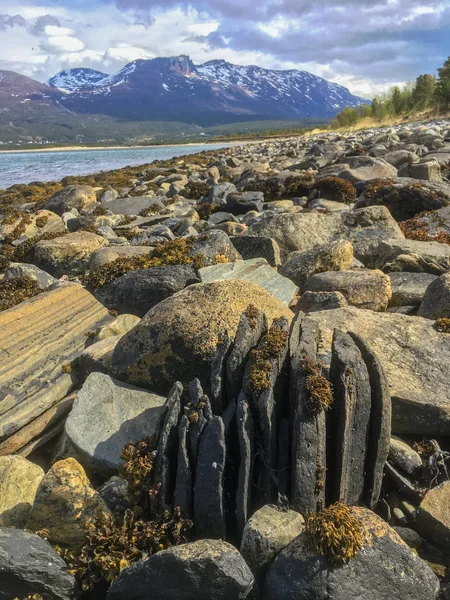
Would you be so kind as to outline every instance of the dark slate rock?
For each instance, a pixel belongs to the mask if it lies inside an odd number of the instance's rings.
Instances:
[[[117,512],[124,514],[127,509],[132,510],[134,503],[128,492],[128,484],[126,480],[118,476],[113,476],[100,486],[97,490],[101,497],[112,512]]]
[[[140,561],[122,571],[112,584],[108,592],[107,600],[243,600],[248,599],[254,584],[254,578],[248,566],[238,551],[228,543],[217,540],[206,539],[160,551],[145,561]]]
[[[291,330],[290,343],[290,410],[292,426],[292,504],[294,509],[304,515],[317,510],[318,502],[325,502],[326,452],[326,423],[324,411],[312,415],[308,410],[306,404],[307,400],[306,377],[302,367],[302,362],[305,358],[317,362],[317,350],[319,331],[316,323],[299,313],[295,320]]]
[[[226,405],[226,370],[227,360],[230,350],[232,342],[226,332],[220,344],[216,349],[216,354],[211,365],[211,405],[213,413],[221,416]]]
[[[351,598],[362,598],[373,600],[436,600],[439,592],[439,580],[427,564],[419,558],[383,520],[367,509],[352,506],[352,512],[359,520],[364,532],[365,542],[363,548],[345,564],[338,566],[329,563],[326,557],[315,552],[306,533],[302,533],[277,556],[268,573],[263,596],[263,600],[321,600],[327,598],[334,600],[347,600]]]
[[[193,496],[192,483],[192,475],[188,453],[187,444],[187,433],[189,425],[188,417],[183,414],[178,430],[179,443],[178,452],[178,459],[176,479],[174,495],[174,506],[180,506],[182,518],[192,519],[192,500]]]
[[[385,372],[379,360],[365,340],[355,333],[349,333],[360,350],[368,371],[371,390],[371,412],[369,430],[369,439],[367,449],[365,486],[365,504],[370,508],[374,509],[377,504],[380,495],[384,466],[388,456],[390,443],[392,410],[389,386]]]
[[[281,418],[279,426],[278,433],[277,461],[278,483],[277,483],[279,498],[279,500],[283,500],[287,498],[288,490],[288,475],[290,471],[290,432],[289,434],[290,426],[289,419],[285,418]]]
[[[253,456],[254,434],[253,419],[246,396],[242,391],[238,400],[236,417],[238,434],[240,460],[238,480],[238,486],[236,494],[236,515],[239,535],[241,535],[245,525],[250,515],[250,509],[252,502],[252,490]]]
[[[227,375],[227,390],[229,401],[233,398],[237,399],[242,388],[242,381],[244,374],[245,366],[251,350],[256,346],[262,334],[267,328],[267,318],[261,311],[255,310],[250,313],[249,317],[245,311],[241,316],[240,321],[237,329],[232,350],[228,358],[226,367]]]
[[[176,382],[169,393],[166,403],[166,409],[158,442],[154,466],[153,481],[153,485],[158,489],[158,493],[152,500],[152,511],[157,515],[161,513],[165,506],[172,504],[176,473],[178,442],[178,425],[180,417],[181,405],[181,398],[183,391],[183,386],[178,382]]]
[[[270,266],[275,267],[279,266],[281,263],[281,256],[279,247],[276,241],[269,237],[250,235],[242,235],[240,236],[231,236],[230,239],[233,245],[242,257],[244,260],[256,258],[265,258]]]
[[[235,215],[245,214],[250,211],[254,210],[261,213],[263,209],[264,197],[263,192],[255,192],[250,192],[232,193],[227,196],[225,208],[231,213]]]
[[[77,586],[73,577],[67,573],[67,567],[65,562],[55,551],[49,543],[32,532],[9,528],[0,528],[0,600],[11,600],[16,597],[23,598],[33,594],[39,594],[47,600],[73,600],[76,596]]]
[[[330,496],[328,501],[332,502],[341,499],[349,505],[356,505],[363,501],[365,481],[365,465],[369,432],[369,424],[371,409],[371,391],[368,371],[358,348],[349,335],[335,329],[333,339],[330,378],[334,392],[334,401],[328,416],[330,439],[327,468]]]
[[[94,289],[93,292],[97,299],[105,306],[120,313],[132,314],[141,317],[157,304],[187,286],[200,281],[194,268],[188,265],[168,265],[131,271],[118,278],[102,287]]]
[[[275,503],[277,499],[276,480],[275,472],[277,463],[277,437],[279,420],[284,407],[281,400],[285,397],[285,371],[288,348],[287,337],[286,344],[277,357],[269,359],[270,368],[268,372],[269,387],[261,392],[253,390],[249,381],[255,358],[251,356],[246,367],[244,377],[244,390],[248,396],[255,426],[255,452],[259,455],[257,479],[256,484],[259,490],[258,499],[258,504]],[[286,318],[282,317],[273,322],[271,329],[288,332],[289,326]],[[264,336],[258,346],[257,350],[264,346]]]
[[[201,438],[196,469],[194,492],[194,517],[196,536],[200,538],[207,538],[220,539],[225,537],[225,523],[223,499],[223,479],[226,455],[225,428],[221,417],[213,416],[206,425]]]
[[[200,383],[198,379],[194,379],[189,385],[190,412],[189,413],[190,423],[188,439],[188,451],[192,474],[194,477],[196,468],[200,440],[204,429],[212,413],[208,397],[204,394]]]
[[[407,306],[420,306],[428,287],[433,281],[437,279],[437,276],[429,273],[394,272],[389,274],[392,292],[392,297],[390,303],[390,307]]]

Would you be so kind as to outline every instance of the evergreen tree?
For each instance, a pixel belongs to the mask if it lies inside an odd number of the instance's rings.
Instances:
[[[436,77],[429,74],[418,75],[412,94],[412,108],[415,110],[423,110],[430,107],[433,103],[435,97],[436,83]]]
[[[436,91],[435,96],[438,106],[442,110],[448,110],[450,107],[450,57],[448,57],[443,66],[438,69],[439,79],[436,86]]]

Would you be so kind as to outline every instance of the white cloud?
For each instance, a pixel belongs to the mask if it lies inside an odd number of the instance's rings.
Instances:
[[[84,49],[85,47],[84,43],[80,40],[74,37],[70,36],[51,36],[41,44],[41,48],[50,52],[61,53],[74,52],[78,52]]]
[[[47,25],[44,29],[44,33],[49,36],[70,36],[74,33],[72,29],[65,27],[58,26],[52,25]]]

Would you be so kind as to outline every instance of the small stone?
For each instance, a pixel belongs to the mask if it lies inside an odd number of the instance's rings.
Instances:
[[[410,475],[414,474],[419,469],[422,467],[422,461],[418,453],[407,444],[398,438],[393,437],[390,441],[389,458],[396,466],[401,468],[406,473]]]

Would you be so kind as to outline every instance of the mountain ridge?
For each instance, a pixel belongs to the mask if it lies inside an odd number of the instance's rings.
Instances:
[[[266,69],[255,65],[245,66],[235,65],[223,60],[211,60],[196,66],[186,54],[175,57],[160,57],[152,59],[138,59],[127,64],[117,72],[109,75],[89,69],[71,69],[60,72],[48,80],[47,85],[63,92],[62,101],[69,110],[86,114],[105,114],[126,119],[176,119],[200,123],[229,122],[236,118],[269,118],[331,117],[347,106],[353,107],[368,101],[350,93],[348,89],[307,72],[293,69],[287,70]]]

